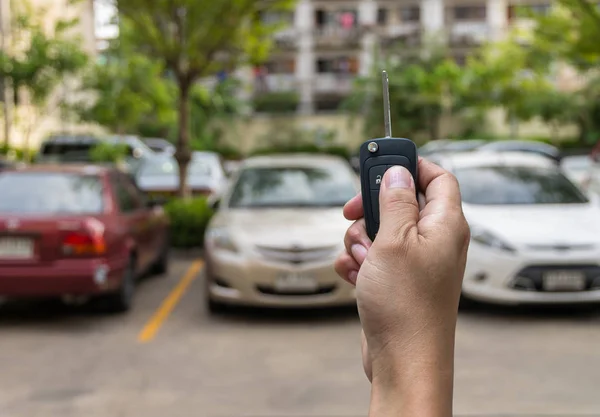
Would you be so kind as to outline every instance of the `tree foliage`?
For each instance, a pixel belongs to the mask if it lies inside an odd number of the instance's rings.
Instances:
[[[82,90],[89,94],[72,108],[82,120],[100,124],[119,134],[138,133],[142,127],[150,123],[166,133],[176,120],[175,102],[176,90],[174,82],[166,77],[163,65],[142,54],[135,52],[127,42],[127,35],[119,39],[113,40],[103,58],[90,67],[83,77]]]
[[[56,89],[66,77],[76,73],[87,64],[88,56],[80,47],[82,39],[73,35],[72,29],[79,22],[75,19],[57,19],[49,29],[45,18],[47,10],[40,6],[32,7],[28,0],[11,0],[11,30],[10,45],[0,52],[0,75],[6,84],[10,86],[15,93],[14,104],[20,104],[21,93],[25,92],[28,102],[33,105],[35,113],[26,119],[25,140],[27,148],[31,131],[39,122],[39,118],[58,106],[48,106],[48,100]]]
[[[364,115],[365,121],[364,127],[366,135],[370,137],[383,137],[383,100],[381,84],[381,69],[385,68],[389,75],[389,82],[392,126],[395,131],[411,137],[426,132],[430,140],[438,139],[440,121],[444,111],[453,112],[458,111],[459,101],[456,100],[461,77],[461,70],[453,60],[447,57],[444,49],[434,45],[423,54],[411,57],[392,56],[378,62],[377,68],[367,77],[361,77],[356,80],[353,92],[343,107],[353,112]]]
[[[180,192],[181,196],[190,196],[186,182],[187,176],[187,166],[191,157],[190,122],[190,93],[195,82],[201,78],[214,75],[221,70],[230,71],[246,62],[255,62],[264,59],[268,53],[273,42],[273,32],[280,26],[264,22],[261,18],[261,13],[289,10],[294,4],[293,0],[136,0],[119,0],[120,21],[131,26],[132,30],[128,33],[132,45],[136,45],[139,51],[160,62],[174,77],[178,90],[178,129],[177,150],[175,156],[179,164]]]

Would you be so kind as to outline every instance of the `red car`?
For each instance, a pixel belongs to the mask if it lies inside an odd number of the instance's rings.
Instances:
[[[0,172],[0,298],[43,297],[66,297],[103,298],[112,311],[126,312],[131,307],[136,279],[147,272],[165,273],[168,267],[169,227],[167,218],[161,207],[153,201],[148,201],[129,176],[115,169],[92,166],[68,166],[36,166]]]

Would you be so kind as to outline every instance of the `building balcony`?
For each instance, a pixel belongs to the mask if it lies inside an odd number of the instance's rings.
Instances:
[[[283,50],[295,50],[298,45],[299,31],[295,28],[291,27],[282,30],[274,34],[274,40],[276,48]]]
[[[382,28],[379,32],[379,36],[381,41],[381,45],[385,47],[389,47],[397,45],[402,45],[408,47],[416,47],[421,44],[424,33],[418,22],[412,23],[400,24]]]
[[[341,74],[343,73],[323,73],[319,74],[316,74],[311,82],[313,93],[323,95],[323,94],[342,95],[346,95],[350,93],[352,89],[354,78],[355,80],[356,75],[351,73]]]
[[[450,46],[457,47],[471,47],[480,45],[490,39],[491,30],[486,22],[458,22],[450,25],[448,32],[448,39]]]
[[[326,49],[354,48],[359,47],[362,38],[363,32],[359,27],[348,29],[336,26],[329,27],[321,27],[313,29],[314,48]]]

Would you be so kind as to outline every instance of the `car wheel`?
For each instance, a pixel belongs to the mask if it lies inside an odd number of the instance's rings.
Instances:
[[[228,309],[227,305],[208,298],[207,301],[207,308],[209,313],[213,315],[225,313]]]
[[[479,304],[475,301],[466,297],[462,294],[461,293],[459,304],[459,310],[463,310],[463,311],[475,309]]]
[[[106,297],[106,307],[110,312],[121,313],[129,311],[132,306],[135,289],[135,282],[136,278],[135,273],[135,258],[131,257],[128,265],[123,273],[121,285],[117,291],[111,294]]]
[[[161,275],[166,276],[169,268],[170,239],[167,236],[166,238],[158,258],[155,262],[152,268],[152,274],[157,275]]]

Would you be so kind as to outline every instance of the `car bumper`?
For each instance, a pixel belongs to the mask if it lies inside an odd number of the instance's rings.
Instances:
[[[94,295],[113,291],[119,287],[127,262],[117,261],[109,261],[105,259],[96,259],[92,260],[64,260],[56,261],[52,265],[24,266],[0,266],[0,297],[46,297],[70,295]]]
[[[246,306],[285,307],[294,308],[328,306],[340,306],[355,305],[356,299],[354,287],[339,278],[334,269],[332,259],[321,262],[308,263],[301,266],[291,265],[279,262],[272,262],[255,257],[243,257],[220,251],[206,251],[206,289],[208,297],[212,300],[224,304]],[[312,282],[316,283],[316,288],[299,290],[289,289],[283,291],[277,287],[277,283],[281,276],[289,273],[295,273],[310,277]]]
[[[488,303],[507,305],[550,304],[577,304],[600,303],[600,251],[546,252],[520,252],[513,254],[494,249],[484,248],[476,243],[471,243],[463,283],[462,293],[466,298]],[[586,277],[587,283],[587,289],[579,291],[543,291],[541,283],[545,271],[562,270],[577,270],[584,269],[588,272]],[[515,288],[515,283],[524,278],[526,283],[536,288],[522,289]]]

